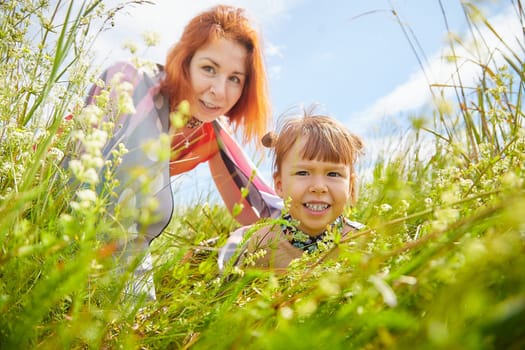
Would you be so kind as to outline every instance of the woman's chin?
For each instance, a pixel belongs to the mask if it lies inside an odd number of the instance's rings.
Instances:
[[[195,116],[194,117],[203,122],[210,122],[215,120],[221,116],[221,114],[213,113],[197,113],[193,115]]]

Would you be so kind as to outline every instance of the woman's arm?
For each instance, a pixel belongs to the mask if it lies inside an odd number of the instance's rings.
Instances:
[[[235,206],[241,204],[242,206],[242,211],[234,218],[243,225],[249,225],[255,223],[260,218],[260,214],[250,204],[246,199],[242,197],[241,191],[234,178],[235,174],[232,174],[223,160],[220,152],[217,152],[209,161],[209,165],[212,176],[217,188],[223,199],[229,211],[233,213]]]

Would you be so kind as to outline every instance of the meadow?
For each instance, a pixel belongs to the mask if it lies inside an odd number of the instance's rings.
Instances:
[[[103,112],[84,107],[85,90],[97,81],[98,70],[93,67],[89,49],[100,30],[110,30],[113,17],[130,4],[140,5],[140,0],[130,1],[111,9],[101,1],[0,1],[0,313],[0,349],[11,349],[477,349],[524,349],[525,343],[525,139],[524,123],[525,33],[516,33],[520,51],[511,50],[473,2],[463,2],[464,13],[476,41],[469,60],[476,65],[480,75],[475,86],[463,86],[459,74],[449,86],[431,86],[437,102],[421,115],[410,117],[411,128],[399,134],[399,140],[409,138],[410,144],[388,146],[374,164],[370,176],[360,183],[358,203],[347,211],[351,219],[367,224],[364,229],[337,242],[340,253],[336,260],[325,259],[330,250],[295,261],[286,274],[229,266],[220,274],[217,267],[217,251],[237,224],[222,204],[202,202],[188,208],[178,208],[167,230],[152,244],[157,301],[127,300],[121,294],[132,271],[121,271],[113,255],[116,241],[127,234],[119,223],[128,213],[108,213],[108,205],[112,200],[111,170],[118,165],[118,153],[110,165],[100,159],[100,149],[114,125],[94,119]],[[461,57],[454,57],[455,48],[465,47],[461,37],[450,35],[450,60],[460,65]],[[509,50],[491,50],[479,32],[497,38]],[[109,182],[103,193],[95,191],[102,168]],[[512,1],[518,21],[525,22],[521,0]],[[117,113],[127,110],[126,101],[118,101]],[[67,169],[61,166],[65,158],[76,165]],[[144,223],[149,220],[147,211],[140,214]],[[82,156],[77,152],[80,144],[87,152]]]

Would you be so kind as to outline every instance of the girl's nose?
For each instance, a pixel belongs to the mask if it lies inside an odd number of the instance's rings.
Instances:
[[[327,187],[325,183],[320,179],[312,179],[314,180],[310,186],[310,191],[314,193],[323,193],[327,192]]]

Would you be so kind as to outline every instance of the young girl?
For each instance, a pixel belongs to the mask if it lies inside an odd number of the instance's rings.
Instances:
[[[362,140],[348,131],[342,124],[327,116],[306,114],[301,117],[286,120],[278,136],[267,134],[263,139],[263,144],[274,149],[274,186],[276,193],[285,201],[286,206],[282,213],[285,224],[270,223],[255,232],[248,241],[247,253],[253,253],[262,250],[264,254],[255,261],[255,266],[278,269],[285,269],[293,259],[299,258],[306,252],[312,252],[318,250],[318,242],[326,241],[328,233],[337,230],[342,235],[360,228],[360,224],[352,222],[343,216],[344,209],[350,203],[355,201],[355,163],[363,148]]]

